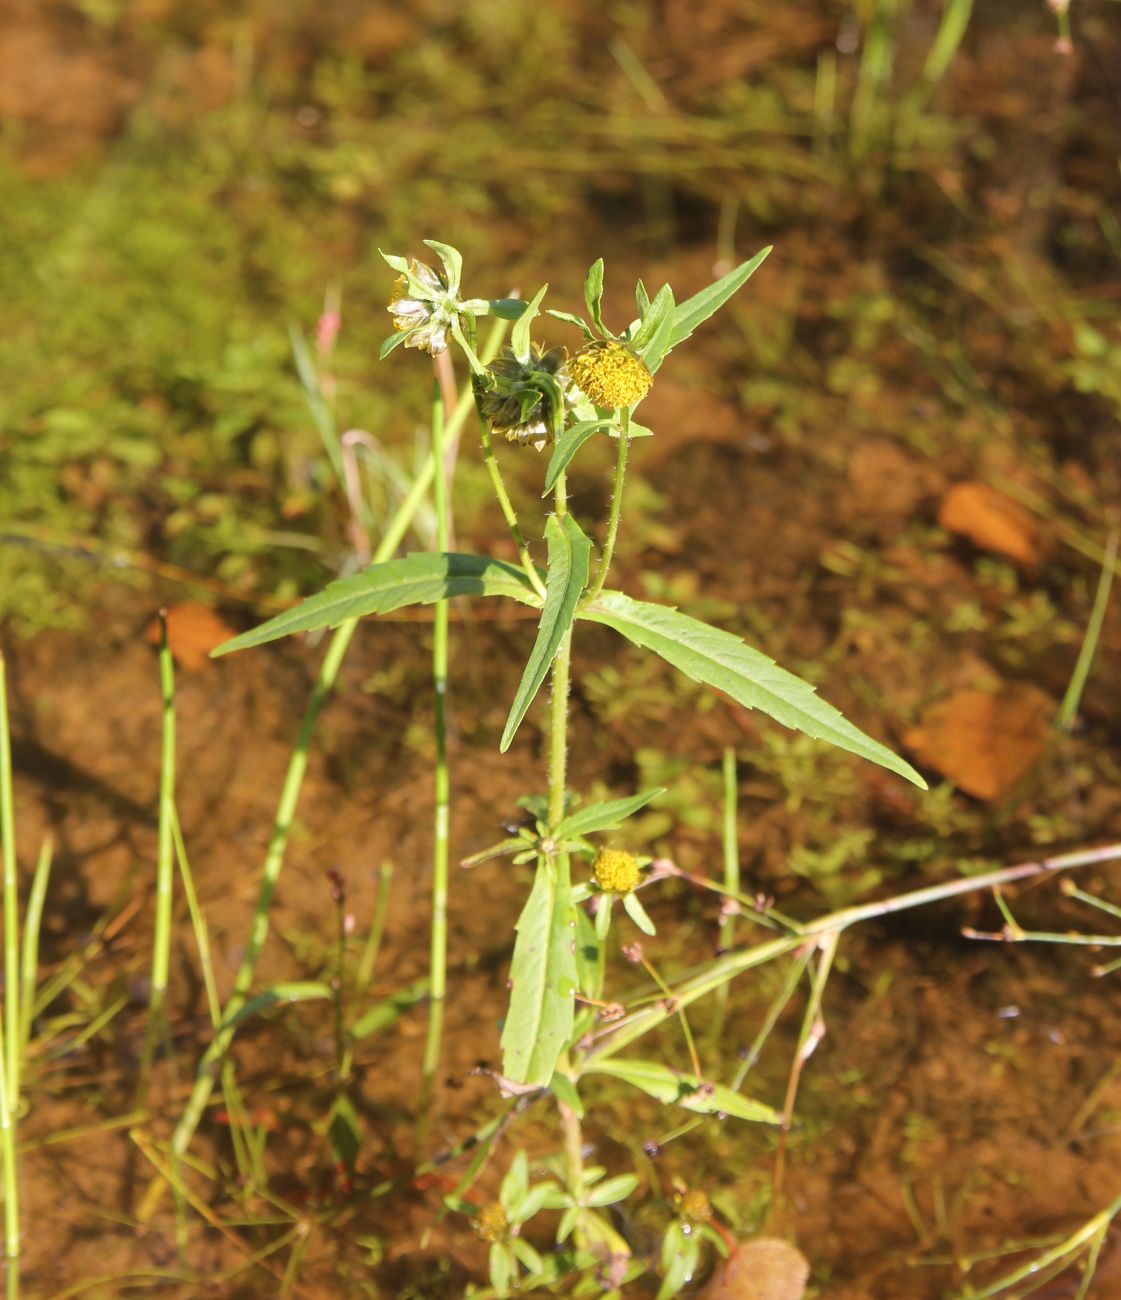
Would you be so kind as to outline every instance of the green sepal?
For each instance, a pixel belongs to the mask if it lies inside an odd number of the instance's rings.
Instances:
[[[536,640],[514,698],[500,743],[501,753],[507,750],[575,619],[578,602],[587,584],[590,565],[591,543],[571,515],[565,515],[562,520],[554,515],[547,522],[545,535],[548,546],[548,567],[545,579],[546,595]]]
[[[387,357],[398,347],[402,345],[406,342],[408,336],[407,332],[396,331],[396,332],[384,340],[379,350],[379,360],[383,360]]]
[[[622,897],[623,907],[629,917],[642,932],[651,937],[656,934],[656,928],[653,922],[634,893],[628,893]]]
[[[548,289],[548,284],[545,284],[528,304],[518,318],[511,333],[511,347],[517,360],[524,365],[530,360],[531,351],[530,328],[533,320],[539,313],[540,305]]]
[[[454,297],[458,297],[462,279],[462,256],[456,248],[438,241],[425,239],[423,243],[438,254],[443,265],[449,292]]]
[[[602,318],[601,304],[604,282],[604,259],[598,258],[589,269],[584,284],[584,297],[591,319],[596,326],[604,335],[608,334]]]
[[[568,324],[578,327],[583,333],[587,341],[594,341],[595,333],[582,318],[566,311],[551,309],[546,309],[544,314]]]

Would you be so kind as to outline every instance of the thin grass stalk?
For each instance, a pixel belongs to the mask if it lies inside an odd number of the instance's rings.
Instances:
[[[20,992],[20,960],[18,882],[15,843],[10,721],[8,708],[6,658],[0,653],[0,853],[2,857],[5,1002],[5,1092],[8,1111],[14,1116],[19,1107],[22,1036],[20,1028],[21,999]]]
[[[157,1022],[162,1015],[169,979],[174,863],[176,728],[174,670],[167,635],[167,610],[161,609],[159,613],[160,638],[159,661],[163,711],[163,721],[158,823],[156,908],[149,1004],[150,1022]]]
[[[177,863],[194,935],[207,996],[208,1007],[213,1027],[217,1028],[222,1018],[222,1009],[213,967],[208,928],[199,904],[177,810],[172,806],[172,828]]]
[[[371,983],[385,927],[388,910],[389,892],[393,871],[392,863],[385,861],[378,869],[374,910],[355,979],[355,994],[358,999],[365,994]]]
[[[49,880],[53,856],[53,840],[49,835],[44,838],[37,861],[29,896],[22,939],[22,953],[20,1034],[21,1056],[28,1046],[34,1014],[34,1004],[38,975],[41,922]]]
[[[434,696],[434,725],[436,752],[434,778],[434,837],[432,871],[432,905],[429,972],[429,1013],[422,1069],[422,1091],[420,1119],[422,1137],[441,1051],[446,990],[449,853],[450,785],[447,757],[448,616],[449,601],[442,599],[436,603],[434,614],[432,667]],[[434,501],[437,523],[437,549],[442,552],[448,550],[450,525],[447,478],[445,473],[444,400],[438,381],[434,386],[431,415],[432,455],[438,470],[434,476]]]
[[[181,1157],[189,1145],[214,1088],[219,1061],[228,1049],[234,1034],[233,1020],[247,1000],[258,958],[268,932],[271,901],[282,866],[292,823],[307,766],[310,743],[320,711],[331,690],[358,622],[350,619],[336,629],[323,660],[304,717],[282,789],[266,859],[249,942],[222,1020],[228,1027],[216,1035],[200,1060],[192,1093],[174,1131],[171,1146],[173,1156]],[[400,503],[373,556],[373,564],[385,562],[394,554],[429,487],[435,467],[434,458],[429,453],[409,494]],[[473,404],[473,394],[464,392],[448,424],[448,434],[461,428]],[[498,351],[507,325],[499,320],[490,332],[484,350],[484,359],[491,359]]]
[[[1069,732],[1073,727],[1093,662],[1109,602],[1118,547],[1119,531],[1115,528],[1109,534],[1093,605],[1076,664],[1056,717],[1056,724],[1061,730]]]
[[[528,550],[520,525],[495,455],[488,421],[479,410],[478,417],[480,440],[486,466],[505,521],[514,541],[520,561],[537,594],[544,600],[545,589]]]
[[[723,792],[722,844],[724,890],[729,898],[738,894],[740,886],[740,872],[737,823],[738,805],[735,751],[731,746],[724,749],[722,766]],[[729,908],[720,925],[719,944],[721,952],[730,951],[735,944],[735,916]],[[717,991],[715,1028],[718,1035],[722,1031],[727,1010],[728,986],[724,985]]]

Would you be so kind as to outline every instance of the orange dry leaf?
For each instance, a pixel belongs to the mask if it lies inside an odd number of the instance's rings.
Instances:
[[[960,690],[926,712],[919,725],[906,734],[903,741],[921,765],[939,772],[964,791],[982,800],[995,800],[1005,795],[1034,763],[1043,750],[1054,711],[1053,702],[1040,690],[1027,685],[1009,687],[995,694],[972,690]]]
[[[170,606],[166,612],[168,641],[169,647],[177,664],[187,672],[199,672],[207,665],[210,651],[235,634],[211,607],[192,602]],[[144,637],[148,643],[159,646],[160,640],[160,627],[158,617],[147,626]]]
[[[799,1250],[791,1244],[778,1238],[758,1238],[739,1245],[725,1262],[720,1265],[702,1294],[702,1300],[802,1300],[810,1271],[808,1262]]]
[[[945,494],[939,507],[938,524],[947,530],[969,538],[979,548],[1003,554],[1028,568],[1034,568],[1038,560],[1038,545],[1035,524],[1028,512],[1016,502],[981,482],[963,482],[954,485]]]

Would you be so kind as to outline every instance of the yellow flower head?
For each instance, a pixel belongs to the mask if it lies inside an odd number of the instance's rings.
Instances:
[[[629,406],[644,397],[651,387],[653,380],[649,370],[627,345],[617,340],[588,344],[569,364],[569,374],[580,389],[597,407],[614,409]]]
[[[637,859],[634,854],[623,850],[605,849],[598,854],[593,867],[596,882],[601,890],[608,893],[621,894],[630,893],[638,884],[640,871]]]
[[[477,1237],[483,1242],[492,1243],[499,1241],[506,1233],[508,1223],[504,1209],[498,1201],[492,1201],[481,1207],[473,1222],[473,1229]]]

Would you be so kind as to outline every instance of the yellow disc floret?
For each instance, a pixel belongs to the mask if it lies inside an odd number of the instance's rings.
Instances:
[[[627,345],[616,340],[589,344],[570,363],[569,372],[574,382],[597,407],[613,409],[630,406],[645,396],[653,381],[649,370]]]
[[[498,1201],[492,1201],[482,1206],[475,1218],[472,1226],[477,1237],[483,1242],[492,1243],[499,1241],[506,1233],[508,1222],[504,1209]]]
[[[617,894],[628,894],[638,885],[640,871],[637,859],[633,854],[623,850],[605,849],[598,854],[594,864],[594,873],[597,884],[602,891]]]

